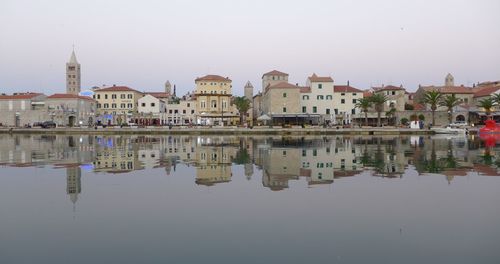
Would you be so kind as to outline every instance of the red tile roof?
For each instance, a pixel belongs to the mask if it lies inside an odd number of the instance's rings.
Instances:
[[[227,82],[231,82],[231,80],[230,79],[226,77],[227,78],[217,75],[207,75],[205,76],[196,78],[195,81],[195,82],[200,81],[216,81]]]
[[[341,92],[358,93],[362,93],[363,91],[353,87],[346,85],[335,85],[334,88],[334,92]]]
[[[311,91],[311,87],[306,86],[304,87],[300,87],[300,93],[310,93]]]
[[[282,82],[272,85],[268,86],[267,89],[286,88],[289,88],[287,89],[294,88],[300,88],[299,86],[286,82]]]
[[[86,100],[95,101],[94,99],[90,97],[77,95],[71,94],[54,94],[47,97],[49,99],[79,99]]]
[[[405,90],[402,86],[398,87],[399,86],[388,85],[387,86],[379,87],[372,87],[374,91],[378,92],[382,91],[395,90]]]
[[[42,95],[44,94],[38,93],[21,93],[23,94],[7,95],[0,95],[0,99],[20,100],[25,99],[31,99],[38,96]]]
[[[500,86],[489,86],[491,87],[486,87],[478,91],[474,94],[474,98],[478,97],[491,96],[491,95],[499,90],[500,90]]]
[[[113,86],[111,87],[96,89],[95,92],[110,91],[127,91],[136,92],[140,93],[140,92],[134,89],[130,88],[126,86]]]
[[[436,90],[444,94],[472,94],[476,92],[478,90],[474,90],[472,87],[458,86],[423,86],[424,91]]]
[[[166,98],[170,97],[170,94],[165,92],[147,92],[144,94],[148,94],[157,98]]]
[[[279,76],[288,76],[288,74],[286,73],[275,70],[272,70],[272,71],[265,73],[264,73],[262,77],[270,75]]]
[[[369,91],[363,91],[363,97],[369,97],[373,95],[374,94]]]
[[[330,76],[326,77],[321,77],[317,76],[314,72],[313,75],[307,78],[312,82],[333,82],[333,80]]]

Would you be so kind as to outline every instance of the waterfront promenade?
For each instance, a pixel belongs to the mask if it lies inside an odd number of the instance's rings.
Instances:
[[[340,128],[334,127],[330,128],[314,127],[308,127],[304,128],[298,127],[287,128],[262,126],[261,127],[245,128],[228,126],[230,127],[173,127],[170,129],[167,127],[126,127],[90,128],[82,128],[78,127],[72,128],[55,128],[51,129],[33,128],[0,128],[0,133],[25,134],[119,134],[155,134],[188,135],[429,135],[435,133],[427,129],[415,129],[387,127]]]

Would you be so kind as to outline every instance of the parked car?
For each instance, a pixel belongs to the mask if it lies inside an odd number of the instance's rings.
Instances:
[[[46,121],[42,123],[41,126],[43,128],[56,128],[56,126],[57,126],[55,122],[51,121]]]

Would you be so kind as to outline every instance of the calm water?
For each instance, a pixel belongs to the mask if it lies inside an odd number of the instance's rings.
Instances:
[[[500,145],[487,147],[479,138],[443,137],[290,137],[254,137],[86,136],[0,135],[0,263],[500,263]]]

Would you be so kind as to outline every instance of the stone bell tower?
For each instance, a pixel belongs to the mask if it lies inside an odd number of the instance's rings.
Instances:
[[[66,93],[71,94],[79,94],[81,90],[81,78],[80,65],[77,60],[76,57],[74,50],[73,51],[70,58],[70,59],[68,63],[66,63]]]

